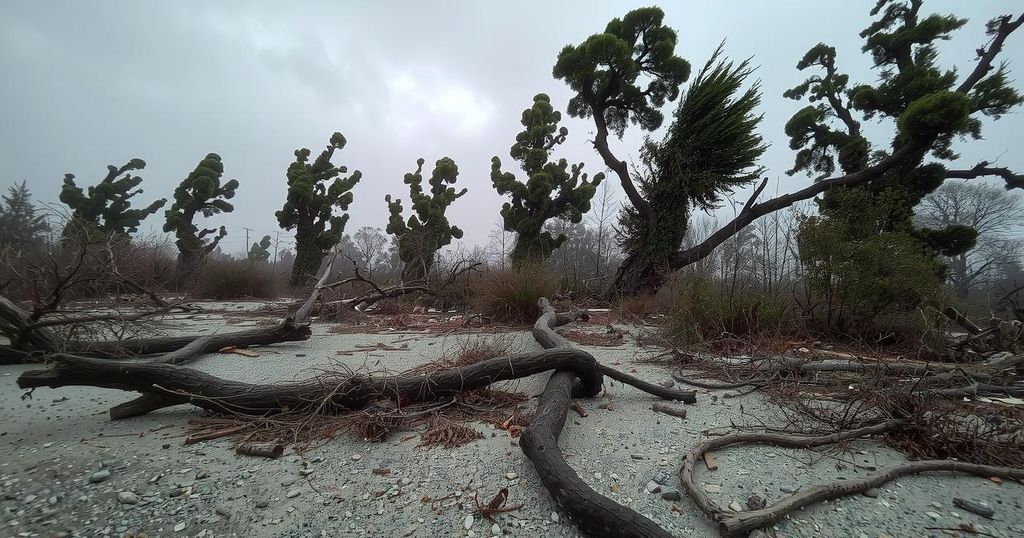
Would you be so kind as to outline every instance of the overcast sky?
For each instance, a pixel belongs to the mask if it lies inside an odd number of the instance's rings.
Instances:
[[[100,181],[108,164],[120,165],[137,156],[147,161],[140,203],[167,196],[208,151],[222,155],[227,177],[240,180],[233,213],[209,221],[229,228],[224,251],[244,251],[244,227],[253,228],[255,237],[279,230],[273,213],[282,206],[286,191],[285,172],[296,148],[308,147],[317,155],[334,131],[342,132],[349,142],[333,161],[362,171],[347,230],[387,224],[385,193],[409,198],[402,178],[421,156],[431,164],[443,155],[453,157],[460,167],[459,183],[470,191],[448,210],[451,221],[466,230],[466,243],[484,244],[502,203],[489,183],[490,157],[500,155],[508,170],[518,170],[507,156],[523,111],[537,92],[546,92],[562,112],[570,95],[564,84],[550,74],[559,49],[602,30],[608,21],[648,2],[435,2],[238,2],[36,1],[5,1],[0,24],[0,164],[3,185],[26,179],[38,201],[56,202],[63,174],[74,172],[81,187]],[[799,188],[810,180],[785,175],[793,160],[782,125],[803,104],[781,98],[782,92],[807,78],[794,67],[805,51],[820,41],[837,46],[839,67],[855,81],[874,81],[857,33],[869,24],[870,1],[751,1],[662,3],[668,24],[680,33],[677,53],[699,68],[723,38],[731,58],[753,57],[764,92],[762,135],[772,144],[764,162],[781,192]],[[942,50],[942,64],[968,72],[973,66],[974,50],[985,42],[984,24],[992,17],[1023,6],[1018,1],[929,1],[925,12],[953,12],[971,20]],[[1024,124],[1019,113],[985,124],[984,141],[959,144],[965,167],[985,158],[1024,171],[1020,138]],[[595,173],[605,168],[589,143],[593,130],[591,121],[565,118],[570,135],[559,154]],[[1011,36],[1002,57],[1022,81],[1024,34]],[[634,127],[611,145],[620,159],[634,157],[644,134]],[[162,212],[144,221],[142,231],[157,231],[162,224]],[[885,129],[877,128],[876,143],[886,144]]]

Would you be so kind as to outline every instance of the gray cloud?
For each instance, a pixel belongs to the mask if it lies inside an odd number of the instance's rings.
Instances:
[[[488,179],[490,156],[507,157],[521,113],[536,92],[547,92],[563,108],[570,93],[551,77],[551,66],[562,45],[579,42],[640,2],[292,2],[7,2],[0,24],[0,69],[6,81],[0,88],[0,165],[6,183],[26,179],[39,200],[56,201],[62,174],[74,172],[83,184],[99,180],[107,164],[142,157],[149,165],[143,174],[147,197],[169,197],[174,187],[208,151],[222,154],[228,176],[241,180],[234,213],[213,220],[230,228],[225,245],[230,252],[244,249],[243,225],[263,234],[278,229],[272,213],[284,203],[284,171],[297,147],[319,150],[335,130],[343,132],[350,143],[335,159],[364,175],[351,210],[350,232],[363,225],[382,226],[386,223],[385,193],[405,196],[402,178],[421,156],[430,162],[449,155],[461,166],[460,182],[471,191],[451,207],[451,219],[467,230],[467,243],[484,243],[501,204]],[[663,3],[668,23],[680,32],[679,53],[699,67],[723,38],[732,58],[754,57],[765,96],[763,134],[772,145],[764,161],[783,191],[807,184],[808,178],[784,176],[793,160],[781,127],[801,104],[783,99],[781,93],[804,78],[793,66],[807,49],[821,40],[837,46],[841,68],[857,80],[872,80],[869,58],[860,53],[859,31],[868,24],[868,3],[803,1]],[[928,1],[925,9],[956,12],[972,22],[942,49],[945,64],[969,71],[974,49],[985,42],[984,21],[1010,8],[1005,2]],[[964,164],[999,157],[1002,164],[1024,170],[1024,156],[1010,150],[1024,124],[1017,113],[985,125],[986,141],[962,145]],[[570,135],[562,156],[586,163],[591,174],[604,168],[587,141],[593,129],[588,121],[569,119]],[[612,145],[622,157],[634,157],[644,134],[633,130]],[[1013,35],[1003,56],[1014,66],[1024,57],[1024,35]],[[150,217],[143,229],[159,230],[160,218]],[[888,130],[883,125],[872,128],[882,143]]]

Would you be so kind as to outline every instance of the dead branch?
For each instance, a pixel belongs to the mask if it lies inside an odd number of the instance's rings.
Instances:
[[[830,483],[812,486],[762,509],[736,513],[726,510],[719,506],[697,487],[694,480],[695,466],[705,453],[732,445],[757,443],[789,448],[812,448],[892,431],[903,425],[903,421],[888,421],[875,425],[821,436],[809,437],[776,433],[734,433],[719,437],[707,439],[699,443],[685,456],[683,466],[679,474],[682,485],[696,505],[707,515],[716,522],[724,536],[741,536],[752,530],[770,525],[790,513],[814,503],[862,492],[890,481],[901,476],[926,472],[945,471],[964,473],[987,477],[995,476],[1003,478],[1024,479],[1024,469],[1016,469],[1004,466],[982,465],[952,460],[928,460],[905,462],[859,479],[837,480]]]

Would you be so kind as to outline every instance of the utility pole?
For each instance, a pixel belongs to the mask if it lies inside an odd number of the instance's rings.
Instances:
[[[247,227],[243,227],[246,233],[245,245],[243,251],[244,249],[244,255],[247,259],[248,253],[251,247],[249,240],[249,232],[254,230]]]
[[[276,262],[278,258],[278,249],[280,241],[280,230],[275,230],[274,253],[274,257],[272,265],[272,270],[276,272]]]

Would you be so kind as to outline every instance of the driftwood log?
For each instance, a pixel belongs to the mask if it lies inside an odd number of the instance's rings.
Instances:
[[[540,399],[534,419],[522,433],[520,445],[525,455],[533,463],[543,484],[555,501],[581,530],[595,536],[622,537],[670,537],[671,535],[647,517],[600,494],[589,487],[566,461],[558,445],[558,438],[563,428],[573,396],[582,396],[581,390],[573,388],[574,374],[558,368],[551,376]],[[533,328],[533,336],[543,347],[556,351],[572,350],[571,343],[551,329],[570,320],[567,316],[559,316],[547,300],[542,298],[540,304],[542,313]]]

